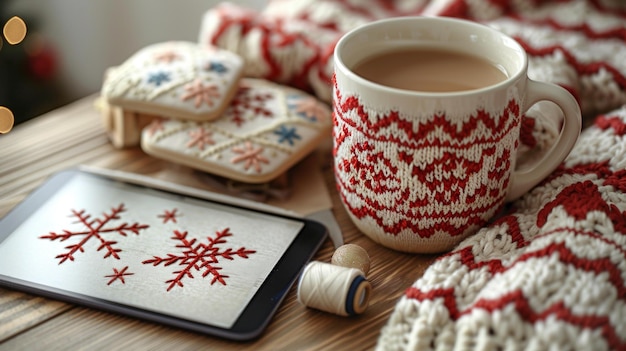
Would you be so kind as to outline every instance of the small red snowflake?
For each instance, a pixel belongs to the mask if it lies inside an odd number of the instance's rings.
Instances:
[[[170,63],[177,60],[181,59],[181,56],[175,52],[171,50],[167,50],[167,51],[160,52],[154,55],[155,60],[158,62],[163,62]]]
[[[205,145],[212,145],[215,143],[212,138],[212,133],[204,128],[199,126],[198,129],[193,130],[189,131],[190,141],[185,145],[189,148],[196,146],[201,150],[204,150]]]
[[[110,275],[106,275],[105,278],[111,278],[107,284],[108,285],[110,285],[117,280],[118,280],[123,284],[125,284],[125,280],[124,278],[125,276],[134,275],[134,273],[126,272],[128,268],[128,266],[126,266],[120,270],[113,268],[114,273]]]
[[[241,247],[235,250],[231,248],[223,249],[219,246],[227,242],[226,238],[233,235],[228,227],[221,231],[217,231],[214,238],[207,237],[207,243],[197,243],[196,238],[190,239],[187,238],[188,233],[175,230],[171,239],[178,241],[176,248],[181,249],[182,253],[176,254],[168,253],[166,257],[154,256],[152,259],[144,260],[142,264],[151,264],[156,267],[162,264],[165,267],[176,264],[184,268],[173,272],[175,277],[166,281],[168,292],[175,286],[183,287],[183,278],[194,279],[193,271],[201,272],[203,278],[210,275],[213,277],[210,283],[212,285],[217,282],[227,286],[226,280],[229,276],[220,273],[221,267],[217,266],[220,259],[232,260],[236,257],[247,259],[250,255],[255,253],[255,250],[251,250]]]
[[[266,106],[267,102],[272,100],[274,98],[273,94],[266,92],[260,92],[248,86],[241,86],[232,101],[228,112],[232,117],[231,121],[240,127],[246,120],[246,116],[251,119],[258,116],[269,118],[273,117],[274,113]]]
[[[293,101],[292,107],[297,114],[312,121],[320,121],[328,115],[328,112],[320,102],[314,98],[310,97],[305,98],[299,98]]]
[[[104,213],[102,218],[91,219],[91,215],[85,213],[85,210],[76,211],[72,210],[72,216],[77,218],[76,223],[81,223],[86,229],[73,231],[67,229],[60,233],[51,232],[46,235],[40,236],[41,239],[48,239],[52,241],[58,240],[62,242],[71,239],[79,239],[77,243],[65,247],[66,252],[56,256],[56,258],[60,259],[59,264],[63,263],[67,260],[74,261],[74,254],[85,251],[85,244],[92,239],[100,243],[96,251],[105,250],[104,258],[113,257],[120,260],[119,254],[122,250],[116,247],[117,241],[106,240],[104,235],[116,233],[125,237],[129,233],[139,234],[139,231],[150,227],[144,224],[135,223],[131,225],[125,222],[117,226],[109,226],[111,221],[120,220],[120,214],[126,210],[123,203],[118,206],[111,209],[110,213]]]
[[[186,92],[181,98],[184,102],[190,99],[194,99],[194,103],[196,108],[200,107],[204,103],[209,106],[213,106],[216,99],[221,97],[217,86],[213,85],[204,85],[201,79],[196,79],[196,80],[188,84],[184,87]]]
[[[164,119],[160,118],[155,118],[150,124],[147,128],[147,134],[151,136],[160,131],[164,131]]]
[[[177,209],[175,207],[173,210],[169,211],[170,210],[165,210],[163,214],[159,215],[158,216],[158,217],[163,219],[163,222],[164,224],[171,220],[173,223],[177,223],[177,216],[181,215],[177,213]]]
[[[232,158],[231,161],[232,163],[236,164],[240,162],[244,162],[244,169],[247,170],[251,167],[253,167],[257,173],[261,173],[261,163],[269,164],[269,160],[260,154],[265,150],[261,147],[255,148],[251,142],[247,141],[243,147],[233,147],[232,151],[239,155]]]

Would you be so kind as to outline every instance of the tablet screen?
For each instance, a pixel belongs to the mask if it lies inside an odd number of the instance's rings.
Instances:
[[[0,238],[0,275],[58,290],[226,329],[231,328],[303,228],[303,221],[263,213],[119,182],[85,173],[77,172],[50,194],[31,204],[28,215],[11,214],[14,218],[5,219]]]

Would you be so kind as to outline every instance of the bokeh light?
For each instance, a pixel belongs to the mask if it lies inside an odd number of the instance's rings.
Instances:
[[[14,117],[12,111],[7,108],[3,106],[0,106],[0,133],[5,134],[3,133],[7,133],[12,129],[14,122]]]
[[[6,22],[3,28],[3,35],[6,42],[12,45],[16,45],[23,41],[27,32],[27,28],[25,23],[19,16],[14,16]],[[4,106],[0,106],[0,134],[8,133],[12,128],[14,124],[14,116],[11,110]],[[2,49],[3,41],[0,37],[0,50]]]
[[[27,30],[25,22],[18,16],[14,16],[6,22],[3,29],[3,33],[6,40],[9,44],[14,45],[18,44],[25,38]]]

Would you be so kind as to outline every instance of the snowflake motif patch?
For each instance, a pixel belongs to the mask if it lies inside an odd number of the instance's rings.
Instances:
[[[231,162],[235,164],[242,162],[244,163],[244,169],[247,170],[252,166],[256,172],[259,173],[262,171],[261,163],[268,164],[269,160],[262,155],[264,149],[260,147],[255,148],[248,140],[243,147],[233,147],[232,151],[239,155],[232,158]]]
[[[207,64],[206,68],[208,71],[212,71],[221,74],[223,74],[228,72],[228,69],[223,63],[219,62],[212,61]]]
[[[252,88],[248,86],[241,86],[238,91],[225,115],[230,115],[231,120],[236,126],[240,127],[247,121],[252,120],[258,117],[273,118],[274,114],[271,109],[269,109],[267,105],[274,97],[272,93]]]
[[[76,222],[84,226],[79,230],[74,230],[66,229],[59,233],[54,232],[38,237],[41,239],[47,239],[51,241],[59,240],[61,242],[69,240],[74,240],[75,242],[65,247],[66,251],[54,257],[58,259],[60,265],[68,260],[75,261],[74,255],[78,253],[83,253],[86,251],[85,246],[88,242],[96,242],[98,245],[96,251],[104,251],[104,259],[111,257],[120,260],[119,254],[122,250],[117,245],[117,241],[107,239],[108,237],[116,234],[125,238],[129,234],[139,235],[140,231],[147,229],[149,225],[136,223],[130,224],[124,222],[118,225],[112,224],[121,219],[120,214],[126,210],[123,203],[103,214],[100,218],[92,219],[90,214],[87,214],[85,210],[72,210],[72,217],[76,217]]]
[[[289,128],[284,125],[281,125],[278,129],[274,131],[274,134],[278,136],[278,142],[281,143],[287,143],[291,146],[293,146],[295,141],[295,140],[299,140],[301,139],[300,135],[298,135],[295,127],[293,127]]]
[[[215,143],[212,138],[212,133],[201,126],[197,129],[189,131],[189,135],[190,139],[186,146],[189,148],[198,147],[198,149],[203,150],[206,145],[212,145]]]
[[[297,115],[310,121],[314,122],[318,121],[328,115],[328,113],[324,106],[316,99],[312,97],[296,95],[288,96],[288,107],[294,111],[295,111]]]
[[[161,86],[161,84],[165,83],[170,81],[170,77],[169,73],[161,71],[160,72],[152,73],[148,76],[148,83],[152,84],[156,86]]]
[[[150,259],[144,260],[142,264],[151,264],[156,267],[161,265],[165,267],[172,265],[177,265],[183,268],[172,272],[175,277],[166,281],[168,291],[177,286],[182,288],[184,286],[183,281],[185,278],[194,279],[194,273],[198,272],[202,278],[211,276],[210,284],[212,285],[218,282],[223,285],[227,285],[226,279],[230,276],[221,273],[222,268],[218,266],[221,259],[228,260],[233,260],[237,258],[247,259],[257,251],[241,247],[237,249],[220,247],[228,242],[226,238],[233,235],[228,227],[226,229],[216,232],[214,237],[207,237],[205,243],[199,242],[194,238],[188,238],[188,233],[175,230],[172,239],[179,243],[174,246],[182,252],[175,254],[169,253],[165,256],[154,256]]]
[[[199,79],[197,79],[191,83],[186,85],[185,88],[186,93],[180,97],[182,101],[186,101],[190,99],[194,99],[194,105],[197,109],[203,104],[210,106],[214,105],[216,100],[218,100],[221,96],[221,95],[217,86],[210,84],[206,85]]]

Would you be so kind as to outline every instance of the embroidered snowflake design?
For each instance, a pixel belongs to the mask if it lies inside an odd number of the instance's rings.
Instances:
[[[158,218],[162,218],[164,224],[171,220],[173,223],[177,223],[177,216],[179,216],[181,215],[177,213],[177,208],[172,209],[174,210],[164,210],[164,213],[157,216]]]
[[[170,81],[170,78],[169,73],[161,71],[159,72],[153,73],[149,75],[148,79],[148,83],[151,84],[155,84],[153,85],[159,86],[163,83]]]
[[[233,147],[232,151],[239,155],[232,158],[231,161],[234,165],[240,162],[244,162],[244,169],[247,170],[251,167],[254,167],[254,169],[257,173],[261,173],[261,163],[269,164],[269,160],[260,154],[265,150],[261,147],[255,148],[248,140],[244,145],[244,147]]]
[[[194,99],[194,103],[196,108],[200,107],[203,103],[209,106],[213,106],[216,99],[220,98],[220,94],[217,86],[213,85],[204,85],[200,79],[197,79],[191,83],[187,84],[184,88],[186,93],[180,97],[184,102],[190,99]]]
[[[202,278],[212,275],[211,285],[218,282],[225,286],[226,280],[229,276],[219,272],[223,269],[218,266],[220,259],[233,260],[237,257],[246,259],[257,251],[251,250],[241,247],[237,249],[229,248],[224,249],[219,246],[228,242],[226,238],[233,235],[228,227],[226,229],[216,232],[214,239],[208,235],[206,243],[198,242],[195,238],[189,239],[187,232],[174,231],[172,239],[179,242],[175,247],[180,249],[180,253],[176,254],[168,253],[165,257],[155,256],[152,259],[144,260],[142,264],[151,264],[156,267],[162,264],[165,267],[176,264],[183,268],[173,272],[174,278],[167,280],[167,292],[176,286],[183,287],[183,278],[194,279],[193,272],[199,272]]]
[[[155,61],[160,62],[172,63],[174,61],[181,59],[181,56],[175,52],[171,50],[167,50],[167,51],[160,52],[154,55],[154,57]]]
[[[236,124],[239,127],[246,122],[246,119],[252,119],[257,116],[271,118],[275,115],[265,104],[273,99],[273,94],[266,92],[258,92],[246,86],[241,86],[233,99],[227,113],[232,116],[232,122]]]
[[[289,128],[281,124],[280,128],[274,131],[274,134],[279,136],[278,142],[281,143],[287,142],[291,146],[295,145],[294,144],[294,140],[300,140],[301,136],[296,133],[296,129],[295,127]]]
[[[295,96],[290,96],[289,99],[288,106],[295,111],[297,115],[313,122],[319,121],[323,118],[328,114],[321,103],[314,98],[310,97],[302,97],[297,95]]]
[[[213,62],[209,62],[206,66],[206,70],[211,71],[213,71],[220,74],[223,74],[228,72],[228,68],[222,63],[221,62],[217,62],[211,61]]]
[[[76,211],[72,210],[72,217],[76,217],[76,223],[81,223],[86,229],[78,231],[65,230],[61,233],[50,232],[49,234],[41,236],[38,238],[54,241],[58,240],[61,242],[72,239],[78,240],[78,242],[64,247],[67,251],[54,257],[59,259],[59,265],[68,260],[74,261],[74,255],[79,252],[85,252],[85,244],[91,240],[99,242],[99,245],[96,251],[105,250],[104,258],[113,257],[120,260],[119,254],[122,250],[116,247],[117,241],[104,239],[106,235],[117,234],[125,237],[130,233],[138,235],[140,231],[149,227],[148,225],[136,223],[130,224],[124,222],[116,226],[111,226],[112,221],[120,220],[120,214],[126,210],[123,203],[111,209],[109,213],[105,212],[101,218],[91,219],[91,215],[85,213],[85,210]]]
[[[212,136],[212,133],[202,127],[198,127],[200,128],[189,131],[190,141],[185,145],[189,148],[196,146],[201,150],[204,150],[205,145],[212,145],[215,143],[211,136]]]
[[[128,268],[128,266],[126,266],[120,270],[113,268],[113,274],[109,275],[106,275],[105,278],[112,278],[108,281],[107,285],[110,285],[117,280],[118,280],[123,284],[125,284],[125,278],[123,277],[127,276],[134,275],[134,273],[126,272]]]
[[[164,120],[161,118],[155,118],[150,124],[147,128],[147,134],[151,136],[160,131],[164,131],[164,124],[163,126]]]

